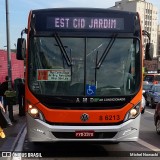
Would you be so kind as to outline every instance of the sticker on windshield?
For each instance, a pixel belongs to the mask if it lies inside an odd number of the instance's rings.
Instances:
[[[38,69],[37,72],[37,80],[40,81],[71,81],[71,73],[70,69]]]
[[[87,84],[86,87],[86,95],[90,96],[95,95],[96,90],[96,86],[95,85],[91,85]]]

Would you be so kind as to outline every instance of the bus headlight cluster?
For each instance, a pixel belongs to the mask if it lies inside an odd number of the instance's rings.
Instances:
[[[138,104],[129,110],[126,115],[124,121],[128,121],[127,120],[136,118],[140,113],[141,109],[141,104],[140,103]]]
[[[43,121],[45,121],[43,114],[38,110],[38,108],[30,104],[28,106],[28,114],[35,119],[39,119]]]

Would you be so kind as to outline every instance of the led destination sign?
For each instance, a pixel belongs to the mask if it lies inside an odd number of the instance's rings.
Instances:
[[[47,20],[47,29],[80,29],[97,30],[95,29],[102,30],[124,30],[124,19],[122,18],[113,18],[97,17],[99,18],[93,17],[48,17]]]

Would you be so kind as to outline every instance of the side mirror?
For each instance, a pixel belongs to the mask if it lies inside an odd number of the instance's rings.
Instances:
[[[23,38],[18,38],[17,43],[17,51],[16,58],[19,60],[24,60],[26,53],[26,40]]]
[[[145,59],[148,60],[153,60],[153,56],[154,48],[153,43],[148,43],[146,44],[145,53]]]

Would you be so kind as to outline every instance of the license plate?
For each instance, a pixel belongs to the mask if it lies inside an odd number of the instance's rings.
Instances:
[[[75,137],[81,137],[85,138],[90,137],[94,137],[94,131],[75,131]]]

